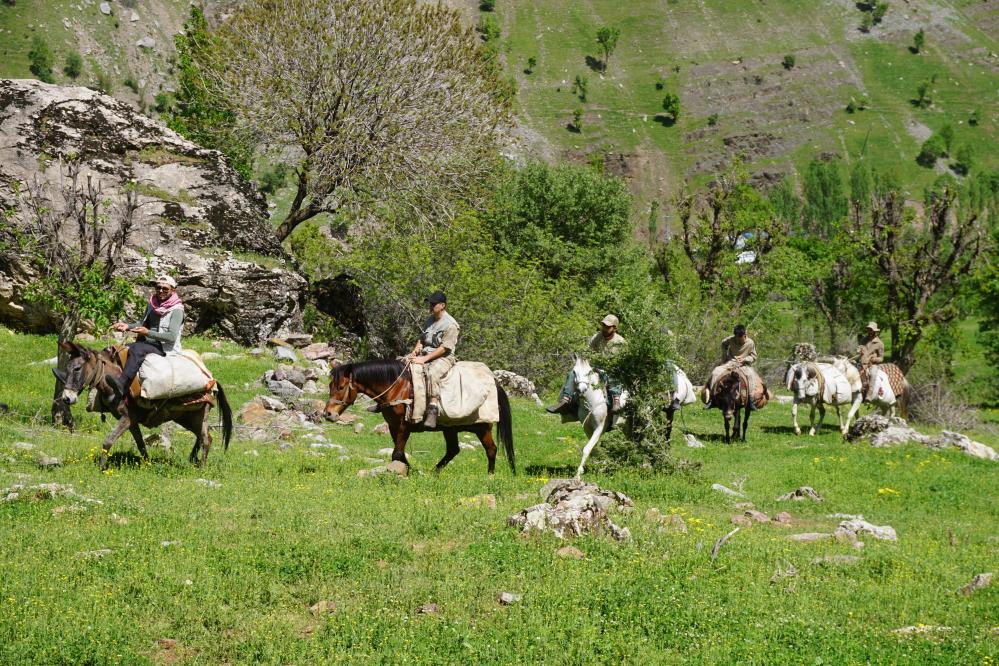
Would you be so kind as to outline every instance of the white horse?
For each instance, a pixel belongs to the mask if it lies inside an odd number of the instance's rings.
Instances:
[[[874,406],[876,411],[887,416],[894,416],[898,407],[903,418],[907,417],[907,410],[909,398],[910,386],[904,378],[900,396],[893,387],[889,376],[883,366],[892,364],[871,365],[867,370],[867,393],[862,395],[863,401]],[[861,380],[860,373],[850,361],[843,357],[836,357],[833,362],[834,366],[842,372],[852,372],[856,374],[857,382]]]
[[[821,428],[825,415],[825,405],[829,404],[835,406],[840,432],[845,435],[863,400],[861,378],[859,372],[848,362],[845,369],[826,363],[801,362],[790,366],[786,376],[786,386],[793,393],[792,416],[795,432],[798,436],[802,433],[797,420],[798,404],[803,403],[810,404],[810,435],[814,437]],[[840,406],[851,405],[844,424]],[[820,413],[817,425],[815,419],[816,409]]]

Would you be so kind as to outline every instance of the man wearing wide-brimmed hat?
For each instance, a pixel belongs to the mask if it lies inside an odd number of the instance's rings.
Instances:
[[[858,360],[861,367],[865,368],[884,362],[884,356],[885,350],[883,342],[879,339],[879,329],[876,322],[872,321],[867,324],[866,331],[866,339],[863,344],[857,347]]]
[[[588,342],[589,350],[600,353],[616,353],[622,346],[626,344],[626,340],[617,332],[619,321],[618,317],[612,314],[608,314],[601,321],[601,330],[593,335]],[[555,405],[547,408],[548,413],[559,414],[574,414],[577,407],[574,403],[575,389],[573,373],[570,369],[560,395],[559,402]],[[612,411],[616,411],[620,403],[620,397],[622,388],[618,385],[608,381],[608,389],[611,395],[612,405]]]
[[[436,290],[424,300],[429,307],[429,316],[425,322],[421,336],[415,347],[406,358],[411,364],[424,364],[428,387],[428,403],[424,424],[427,428],[435,428],[440,411],[440,383],[456,362],[455,351],[460,331],[459,323],[446,311],[447,300],[444,293]]]

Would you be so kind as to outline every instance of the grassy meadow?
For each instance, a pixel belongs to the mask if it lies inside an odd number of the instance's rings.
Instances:
[[[346,460],[297,436],[288,448],[236,438],[226,454],[216,445],[204,470],[186,463],[192,436],[173,431],[173,452],[151,447],[152,462],[140,465],[133,443],[123,437],[107,473],[97,471],[92,457],[109,426],[78,408],[82,427],[73,435],[44,425],[51,385],[49,366],[27,364],[52,356],[53,338],[0,333],[0,397],[12,410],[0,418],[0,489],[19,483],[63,482],[99,504],[64,497],[0,502],[0,663],[573,663],[887,663],[994,664],[999,657],[999,585],[963,597],[956,592],[978,573],[995,570],[999,552],[996,463],[915,446],[887,449],[844,443],[832,428],[815,438],[793,436],[788,405],[772,404],[752,418],[748,444],[724,445],[719,412],[688,407],[677,430],[695,433],[708,447],[690,450],[674,432],[675,455],[702,464],[698,470],[670,477],[633,471],[588,479],[631,496],[636,510],[612,518],[633,533],[628,543],[585,537],[572,542],[587,556],[580,560],[555,555],[562,542],[552,537],[522,536],[506,525],[506,517],[541,500],[536,493],[549,478],[573,474],[583,440],[578,424],[562,425],[528,401],[514,401],[514,429],[520,475],[512,476],[503,461],[489,479],[482,450],[464,451],[438,478],[428,473],[444,449],[440,436],[419,434],[410,441],[412,473],[408,478],[357,478],[389,439],[370,431],[380,418],[353,407],[366,429],[332,424],[320,426],[329,440],[348,448]],[[227,342],[218,350],[195,338],[190,346],[223,354],[210,363],[236,407],[260,390],[254,382],[274,361],[254,358]],[[800,544],[786,540],[789,533],[832,530],[839,521],[832,513],[861,513],[871,522],[896,528],[897,544],[867,537],[862,551],[840,543]],[[738,531],[711,563],[712,544],[731,530],[736,501],[711,489],[712,482],[741,488],[761,512],[791,512],[793,527],[758,525]],[[684,516],[688,533],[665,530],[645,515],[651,508]],[[806,484],[825,496],[824,503],[775,501],[777,496]],[[949,630],[909,636],[892,633],[897,627],[946,626]],[[34,461],[40,452],[64,459],[61,467],[42,471]],[[825,555],[859,555],[853,565],[812,563]],[[996,448],[999,436],[987,429],[971,434]],[[496,509],[468,500],[484,493],[495,494]],[[523,596],[509,607],[496,601],[502,591]],[[774,576],[793,565],[796,576]],[[418,612],[432,602],[437,612]]]

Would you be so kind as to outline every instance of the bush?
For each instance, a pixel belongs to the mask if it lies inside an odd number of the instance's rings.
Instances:
[[[716,126],[719,118],[719,113],[713,113],[707,117],[707,126]]]
[[[670,122],[672,124],[677,122],[680,116],[680,99],[678,95],[674,93],[667,93],[663,100],[662,105],[666,117]]]
[[[869,33],[873,26],[874,22],[870,13],[864,13],[859,27],[860,32]]]
[[[123,79],[123,84],[134,93],[137,94],[139,93],[139,86],[137,80],[131,74],[127,74],[124,80]]]
[[[36,34],[32,39],[32,44],[28,54],[30,64],[29,68],[32,74],[41,81],[50,84],[55,82],[52,70],[52,53],[45,39],[40,35]]]
[[[482,41],[488,44],[500,38],[501,34],[501,29],[497,17],[491,14],[481,15],[475,30],[480,34]]]
[[[974,152],[971,144],[964,144],[958,148],[955,158],[951,165],[952,170],[960,175],[967,175],[972,169],[974,165]]]
[[[175,101],[174,96],[170,93],[165,91],[161,91],[154,97],[154,109],[160,113],[169,113],[173,111]]]
[[[931,168],[935,165],[936,161],[946,154],[946,147],[943,139],[939,135],[935,134],[924,142],[916,159],[917,163],[922,166],[927,168]]]
[[[260,175],[259,182],[259,188],[262,193],[271,194],[283,187],[287,179],[289,172],[288,164],[281,162],[266,170]]]
[[[657,80],[655,84],[655,88],[658,92],[659,91],[663,90],[665,86],[665,81],[662,79]]]
[[[92,88],[101,92],[109,95],[113,94],[114,88],[114,84],[110,75],[106,72],[97,64],[92,61],[91,68],[95,78]]]
[[[575,131],[581,133],[582,129],[582,118],[584,113],[582,108],[576,108],[573,112],[573,127]]]
[[[83,68],[83,61],[81,55],[76,51],[71,51],[67,54],[63,71],[66,75],[73,79],[77,79],[82,74]]]
[[[913,42],[913,49],[912,49],[914,53],[920,53],[925,44],[925,33],[923,29],[921,29],[914,35]]]
[[[795,66],[796,60],[795,56],[792,54],[788,54],[784,56],[781,64],[785,70],[791,70]]]
[[[932,103],[932,99],[928,96],[931,89],[931,81],[927,80],[920,83],[917,87],[916,93],[917,95],[913,102],[913,104],[919,108],[928,108]]]
[[[585,102],[587,101],[588,80],[585,75],[577,74],[573,84],[572,92],[577,95],[580,101]]]
[[[493,12],[495,8],[496,0],[480,0],[479,7],[481,11],[489,12]]]
[[[954,143],[955,133],[952,125],[946,124],[937,132],[944,142],[945,147],[947,151],[947,156],[951,153]]]
[[[872,21],[875,25],[881,23],[889,7],[889,3],[885,1],[880,1],[875,3],[870,13]]]
[[[532,73],[537,65],[537,58],[534,56],[530,56],[527,61],[527,66],[524,72],[529,74]]]

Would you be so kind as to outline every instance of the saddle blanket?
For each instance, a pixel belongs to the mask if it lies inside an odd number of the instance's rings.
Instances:
[[[466,425],[474,423],[495,423],[499,421],[499,408],[496,381],[492,372],[485,364],[477,362],[459,361],[455,365],[441,381],[441,412],[438,419],[438,426],[457,425]],[[413,399],[409,412],[409,420],[414,423],[423,421],[427,404],[427,387],[422,365],[410,365],[413,381]]]
[[[215,385],[215,381],[198,354],[192,350],[185,350],[178,354],[162,356],[151,354],[145,358],[139,370],[141,389],[140,396],[148,400],[158,400],[179,397],[211,390]]]

